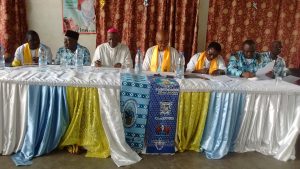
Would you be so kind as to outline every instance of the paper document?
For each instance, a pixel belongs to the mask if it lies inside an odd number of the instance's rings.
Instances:
[[[276,61],[273,61],[269,63],[264,67],[257,70],[256,75],[258,77],[262,76],[266,76],[267,73],[273,70],[273,69],[275,62]]]
[[[300,78],[295,76],[289,75],[290,76],[283,77],[283,79],[281,80],[291,83],[296,84],[296,81],[300,80]]]

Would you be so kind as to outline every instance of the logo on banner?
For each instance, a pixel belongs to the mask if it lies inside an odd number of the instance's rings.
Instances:
[[[135,123],[136,119],[137,108],[137,104],[135,100],[128,100],[127,102],[126,100],[123,110],[122,118],[123,122],[123,125],[126,127],[130,127]]]
[[[171,102],[160,102],[160,115],[164,115],[164,116],[172,114],[171,113],[171,108],[173,103]]]
[[[164,125],[158,125],[156,128],[156,134],[159,135],[169,135],[171,128],[171,127]]]
[[[157,139],[159,140],[153,140],[153,144],[154,143],[157,150],[162,150],[165,145],[166,145],[166,141],[164,140],[162,140],[162,138]]]

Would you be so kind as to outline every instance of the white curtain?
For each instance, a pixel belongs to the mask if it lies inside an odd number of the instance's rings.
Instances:
[[[118,167],[133,164],[141,160],[138,154],[129,147],[125,140],[125,136],[123,124],[120,109],[119,93],[120,93],[119,89],[99,88],[98,90],[100,98],[99,103],[100,101],[102,123],[110,146],[111,153],[111,157],[115,163]]]
[[[26,121],[26,117],[27,117],[26,113],[27,97],[28,85],[24,85],[5,83],[0,83],[0,154],[5,155],[9,155],[20,150],[21,146],[22,146],[25,133]]]
[[[291,93],[289,94],[257,94],[254,93],[246,95],[246,102],[244,110],[244,114],[238,136],[235,142],[234,151],[239,152],[256,151],[266,155],[271,155],[279,160],[286,161],[289,159],[295,159],[295,144],[299,134],[300,124],[300,96]]]

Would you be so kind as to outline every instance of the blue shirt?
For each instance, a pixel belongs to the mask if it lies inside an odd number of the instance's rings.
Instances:
[[[287,69],[286,66],[285,62],[283,58],[279,56],[278,55],[276,60],[272,71],[274,76],[276,75],[281,76],[281,77],[286,76]],[[262,67],[266,66],[269,63],[273,61],[272,56],[271,58],[271,53],[269,52],[264,52],[260,53],[260,54],[263,61],[262,62],[261,68]]]
[[[254,57],[251,59],[247,59],[242,51],[239,51],[234,54],[235,55],[230,56],[229,65],[228,63],[227,71],[228,75],[237,76],[235,77],[240,77],[243,72],[250,72],[255,74],[260,67],[262,62],[261,57],[258,53],[254,53]]]
[[[55,64],[59,65],[62,57],[65,57],[66,61],[68,64],[69,65],[74,65],[75,63],[75,56],[74,58],[75,53],[71,52],[71,50],[64,48],[66,47],[62,47],[60,48],[59,48],[56,55]],[[77,44],[77,50],[79,50],[82,55],[83,53],[83,65],[88,66],[91,64],[90,54],[89,50],[85,47],[80,45],[81,44]]]

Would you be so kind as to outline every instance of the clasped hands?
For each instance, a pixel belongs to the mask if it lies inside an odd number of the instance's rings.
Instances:
[[[95,67],[102,67],[102,64],[100,60],[96,60],[95,63]],[[116,63],[114,66],[114,68],[121,68],[122,66],[122,64],[120,63]]]

